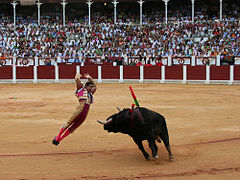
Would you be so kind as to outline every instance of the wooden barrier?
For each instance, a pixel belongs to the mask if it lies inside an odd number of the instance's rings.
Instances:
[[[122,66],[100,65],[95,65],[81,66],[78,64],[62,64],[58,66],[48,66],[44,65],[36,66],[0,66],[0,83],[9,82],[16,83],[26,81],[35,83],[44,81],[45,82],[73,82],[74,77],[77,72],[80,72],[81,74],[88,73],[95,79],[97,79],[99,83],[107,81],[116,81],[121,83],[129,80],[142,83],[143,82],[149,82],[154,80],[160,83],[167,83],[173,81],[173,80],[180,83],[192,83],[197,82],[206,83],[235,84],[240,84],[240,66],[236,65],[226,66],[205,65],[205,66],[200,65],[198,66],[183,65],[167,66]]]

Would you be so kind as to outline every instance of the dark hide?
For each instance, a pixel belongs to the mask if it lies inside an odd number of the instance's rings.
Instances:
[[[126,134],[127,134],[132,137],[135,143],[136,143],[146,159],[150,159],[150,158],[149,154],[145,151],[142,142],[143,140],[147,140],[149,144],[149,146],[152,152],[152,156],[155,158],[158,158],[158,148],[155,142],[155,140],[161,142],[160,138],[161,139],[162,139],[169,154],[169,159],[173,159],[173,155],[172,155],[169,142],[169,138],[168,131],[165,119],[161,114],[155,112],[143,107],[141,107],[137,109],[139,109],[142,115],[143,118],[144,119],[140,120],[138,115],[137,117],[136,109],[131,113],[129,108],[123,110],[109,117],[106,122],[102,122],[103,125],[104,123],[104,130],[107,130],[109,132],[113,132],[115,133],[120,132]],[[144,122],[141,121],[143,120]]]

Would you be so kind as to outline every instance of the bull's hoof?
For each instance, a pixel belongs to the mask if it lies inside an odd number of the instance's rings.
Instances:
[[[150,156],[145,159],[148,161],[150,161],[151,160]]]
[[[157,160],[159,157],[158,155],[154,155],[156,156],[152,156],[151,159],[153,161]]]
[[[144,155],[145,158],[148,162],[150,160],[150,156],[147,154],[148,155]]]
[[[169,155],[169,161],[171,161],[175,158],[174,157],[173,155]]]
[[[157,136],[156,139],[160,144],[161,142],[161,140],[159,136]]]

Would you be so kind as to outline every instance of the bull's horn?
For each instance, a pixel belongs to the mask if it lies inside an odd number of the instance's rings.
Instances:
[[[121,110],[118,106],[117,108],[120,113]]]
[[[97,121],[97,122],[104,125],[106,122],[105,122],[98,120]]]
[[[107,120],[106,123],[107,124],[111,122],[112,120],[112,118],[111,118]]]
[[[110,123],[112,120],[112,118],[109,119],[105,122],[98,120],[96,121],[99,123],[104,125]]]

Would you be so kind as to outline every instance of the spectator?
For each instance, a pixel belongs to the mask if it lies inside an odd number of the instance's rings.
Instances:
[[[51,66],[52,64],[51,65],[51,61],[48,57],[47,60],[46,58],[44,62],[46,66]]]

